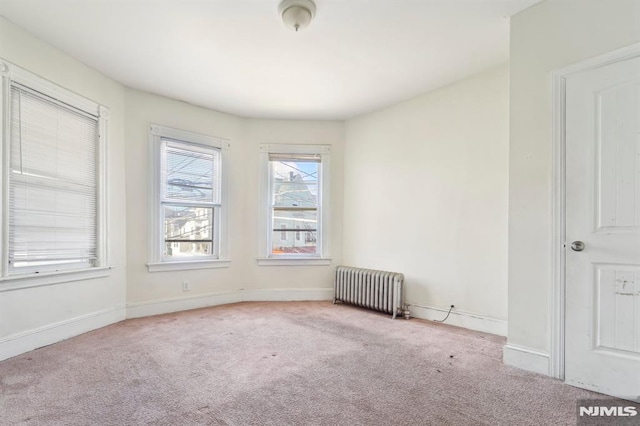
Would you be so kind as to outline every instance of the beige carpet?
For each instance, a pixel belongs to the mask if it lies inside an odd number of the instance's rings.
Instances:
[[[297,302],[293,303],[244,303],[125,321],[0,363],[0,422],[4,425],[365,425],[563,425],[576,423],[576,399],[602,396],[569,386],[555,380],[502,365],[503,338],[419,320],[391,320],[389,316],[327,302]]]

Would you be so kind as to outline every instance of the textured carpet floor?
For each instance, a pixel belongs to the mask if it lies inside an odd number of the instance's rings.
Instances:
[[[326,302],[299,302],[291,303],[244,303],[125,321],[0,363],[0,422],[4,425],[181,425],[197,424],[224,425],[552,425],[576,424],[576,399],[604,397],[569,386],[559,381],[502,365],[503,338],[419,320],[391,320],[389,316]]]

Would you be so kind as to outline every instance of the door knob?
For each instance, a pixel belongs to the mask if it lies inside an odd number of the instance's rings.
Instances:
[[[581,241],[575,241],[571,243],[571,249],[574,251],[580,251],[584,250],[585,246],[585,244]]]

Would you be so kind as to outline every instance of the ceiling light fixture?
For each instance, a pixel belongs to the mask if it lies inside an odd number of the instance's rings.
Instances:
[[[296,32],[307,27],[315,15],[316,7],[312,0],[283,0],[280,4],[278,9],[284,24],[289,28],[296,31]]]

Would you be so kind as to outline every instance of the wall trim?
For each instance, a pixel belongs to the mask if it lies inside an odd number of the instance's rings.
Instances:
[[[552,215],[551,244],[551,280],[552,290],[550,295],[549,316],[549,375],[559,379],[564,379],[565,286],[565,263],[566,259],[565,244],[565,223],[566,209],[565,200],[566,196],[565,187],[565,153],[566,149],[565,132],[565,74],[561,72],[552,73],[552,175],[553,183],[551,193],[551,211]]]
[[[38,348],[62,341],[75,336],[124,320],[126,311],[124,307],[113,307],[72,318],[5,337],[0,340],[0,361],[12,357],[31,351]]]
[[[294,289],[263,289],[243,290],[243,300],[248,302],[253,301],[328,301],[333,299],[333,287],[329,288]]]
[[[157,315],[207,307],[240,302],[241,298],[242,290],[227,291],[208,293],[191,296],[187,296],[174,298],[168,298],[127,304],[126,315],[126,319]]]
[[[549,354],[541,351],[513,344],[508,344],[503,347],[503,360],[504,364],[525,370],[549,376],[550,371],[550,358]]]
[[[273,209],[270,201],[270,193],[272,189],[271,179],[267,178],[273,172],[270,160],[270,154],[289,154],[293,156],[301,154],[320,155],[318,186],[317,214],[319,215],[317,225],[317,252],[305,258],[313,261],[308,264],[329,265],[331,257],[331,213],[332,209],[331,202],[331,145],[277,144],[261,144],[260,148],[258,172],[260,177],[259,183],[258,256],[258,266],[277,265],[276,259],[280,260],[280,265],[294,266],[302,264],[303,255],[273,255],[272,250],[272,229]],[[296,263],[289,263],[284,261],[296,259]],[[264,259],[274,259],[270,262]]]
[[[333,287],[301,289],[289,288],[267,289],[242,289],[163,299],[128,304],[124,307],[115,307],[91,313],[6,337],[0,340],[0,360],[2,360],[94,330],[126,319],[142,317],[241,302],[278,301],[330,301],[333,297]],[[488,317],[468,312],[453,310],[447,321],[447,324],[506,337],[507,331],[507,321]],[[411,315],[416,318],[431,320],[444,318],[448,309],[412,304],[410,306]],[[525,365],[524,369],[528,369],[524,361],[514,366]],[[548,354],[536,353],[542,355],[548,359]]]
[[[207,293],[198,295],[164,299],[127,304],[126,318],[135,318],[181,311],[241,302],[262,301],[300,301],[323,300],[331,300],[333,296],[333,288],[289,289],[243,289],[220,292]]]
[[[248,301],[293,301],[332,300],[333,288],[285,289],[266,289],[234,290],[183,297],[128,304],[127,306],[114,307],[94,312],[15,334],[0,339],[0,361],[49,345],[128,319],[220,305]]]
[[[445,323],[451,325],[501,336],[507,336],[507,321],[489,317],[473,313],[457,310],[454,308]],[[442,320],[446,315],[450,308],[439,308],[415,304],[409,304],[409,309],[412,317],[430,320]]]
[[[149,167],[147,175],[148,182],[147,211],[148,231],[147,238],[148,268],[149,272],[155,272],[171,270],[202,269],[209,267],[228,267],[229,254],[228,223],[229,197],[229,152],[231,145],[228,140],[217,137],[150,123],[148,129],[148,136],[147,155]],[[170,262],[163,262],[164,255],[163,216],[161,205],[164,195],[164,190],[161,184],[162,164],[163,160],[162,148],[167,139],[171,139],[173,143],[190,145],[190,149],[194,150],[209,149],[219,150],[220,157],[219,164],[221,168],[220,183],[220,200],[216,203],[209,203],[209,207],[214,208],[213,234],[217,236],[212,246],[212,253],[207,256],[195,256],[188,261],[182,260],[164,259]]]
[[[549,314],[549,365],[546,374],[564,381],[565,367],[565,294],[566,290],[565,273],[566,258],[565,253],[566,193],[565,184],[566,162],[566,143],[565,136],[566,126],[565,117],[566,113],[565,106],[566,79],[568,75],[601,67],[635,57],[640,56],[640,42],[577,63],[551,72],[551,81],[552,104],[551,113],[552,175],[551,208],[551,220],[552,224],[551,239],[551,277],[552,289],[550,297]]]

